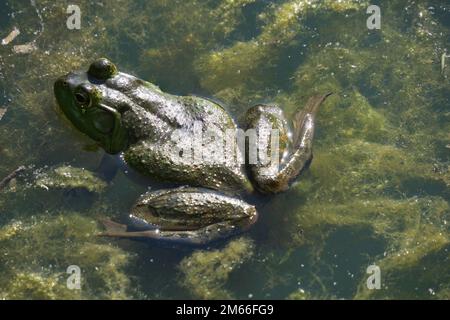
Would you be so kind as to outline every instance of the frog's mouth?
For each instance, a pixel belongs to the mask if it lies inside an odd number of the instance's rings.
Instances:
[[[107,153],[114,154],[121,152],[127,147],[127,135],[122,123],[122,115],[115,109],[99,102],[97,107],[91,109],[88,115],[92,122],[93,127],[104,137],[99,142]]]
[[[121,152],[127,147],[127,133],[122,123],[122,116],[115,108],[108,106],[100,101],[87,101],[90,103],[81,104],[83,97],[77,95],[74,83],[80,83],[80,75],[72,73],[58,79],[54,85],[54,91],[56,99],[60,109],[68,120],[81,132],[85,134],[98,143],[107,153],[114,154]]]

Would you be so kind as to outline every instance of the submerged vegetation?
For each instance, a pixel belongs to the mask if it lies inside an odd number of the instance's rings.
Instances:
[[[253,245],[251,241],[245,238],[241,238],[236,240],[233,240],[220,250],[206,251],[197,251],[190,256],[182,260],[180,264],[180,269],[184,274],[182,284],[189,289],[195,298],[202,299],[229,299],[233,296],[223,287],[232,272],[241,264],[250,259],[253,253]]]
[[[13,178],[0,193],[0,298],[140,298],[144,297],[247,298],[377,298],[428,298],[448,299],[450,295],[450,120],[450,66],[441,70],[441,55],[448,50],[450,5],[434,5],[431,1],[379,1],[382,17],[381,30],[366,30],[366,1],[155,0],[151,1],[118,1],[103,3],[81,1],[82,24],[80,30],[65,30],[66,4],[50,1],[28,2],[14,0],[0,6],[1,15],[15,12],[0,23],[1,38],[6,37],[16,26],[21,32],[10,44],[0,46],[0,142],[0,180],[21,165],[32,167],[26,177]],[[291,114],[315,93],[334,92],[320,111],[312,165],[290,191],[272,198],[259,208],[262,219],[250,234],[214,248],[190,251],[170,248],[162,249],[154,245],[104,239],[96,236],[101,229],[97,222],[100,217],[116,217],[124,213],[140,192],[120,175],[108,187],[92,175],[102,155],[88,139],[75,132],[54,107],[52,85],[56,78],[72,69],[85,68],[98,56],[108,56],[121,70],[151,81],[172,93],[205,95],[220,99],[238,118],[254,103],[277,103]],[[81,291],[66,289],[67,266],[80,265],[83,277]],[[368,290],[366,268],[373,263],[381,268],[382,290]],[[14,53],[12,45],[34,43],[37,49],[23,54]],[[140,261],[152,261],[152,266],[145,270],[135,267]]]

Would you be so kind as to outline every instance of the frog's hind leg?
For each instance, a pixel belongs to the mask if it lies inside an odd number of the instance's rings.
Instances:
[[[127,226],[123,224],[118,223],[108,219],[101,219],[100,221],[103,225],[105,227],[106,231],[98,235],[103,236],[109,236],[114,237],[112,236],[123,234],[127,232]]]
[[[178,187],[180,188],[165,189],[150,191],[141,196],[131,210],[128,226],[122,225],[108,220],[102,221],[107,230],[101,236],[129,238],[156,239],[171,242],[177,242],[197,245],[201,245],[232,236],[244,231],[257,221],[257,212],[255,207],[238,198],[205,188],[187,187]]]
[[[312,147],[315,125],[315,118],[320,105],[331,93],[314,96],[309,99],[305,107],[297,112],[294,117],[293,124],[293,130],[291,131],[281,109],[273,106],[258,105],[249,109],[246,115],[247,129],[255,129],[257,138],[253,146],[251,140],[248,142],[246,151],[248,160],[252,159],[251,154],[257,152],[258,156],[257,161],[249,164],[251,174],[256,187],[260,192],[267,193],[275,193],[283,191],[289,188],[290,184],[298,177],[302,170],[308,167],[312,159]],[[261,155],[266,155],[269,160],[264,163],[261,160]],[[273,151],[278,147],[278,153]],[[273,144],[274,141],[279,143]]]
[[[104,220],[103,223],[107,231],[99,234],[99,236],[106,237],[138,239],[152,239],[165,241],[169,242],[190,244],[193,245],[203,245],[230,237],[243,231],[242,229],[238,230],[234,225],[227,222],[213,224],[205,227],[193,230],[175,230],[155,229],[140,231],[127,231],[127,226],[108,220]]]

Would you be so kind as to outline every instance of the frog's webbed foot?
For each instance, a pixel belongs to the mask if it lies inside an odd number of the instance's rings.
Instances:
[[[312,159],[312,147],[315,125],[315,117],[320,105],[331,93],[315,96],[311,97],[306,104],[306,106],[295,114],[293,122],[293,130],[291,132],[281,109],[273,106],[259,105],[253,107],[248,110],[246,115],[247,129],[255,129],[258,137],[256,144],[258,155],[265,154],[270,162],[262,163],[259,157],[257,162],[249,164],[252,177],[257,189],[264,193],[276,193],[288,189],[290,184],[297,178],[303,169],[307,168]],[[273,129],[277,129],[278,135],[278,139],[273,139]],[[247,145],[247,153],[251,153],[252,145]],[[278,147],[278,154],[273,150]],[[280,143],[272,144],[276,140]]]
[[[257,213],[255,207],[239,199],[212,190],[201,188],[181,187],[173,189],[166,189],[149,192],[143,195],[133,207],[128,226],[109,221],[103,221],[106,229],[102,236],[129,238],[154,239],[201,245],[237,234],[249,228],[257,219]]]
[[[236,228],[228,223],[218,223],[194,230],[180,230],[178,231],[174,230],[156,229],[141,231],[116,231],[113,229],[109,229],[108,225],[116,222],[110,221],[104,224],[107,230],[98,236],[121,238],[138,239],[151,239],[167,241],[177,243],[184,243],[194,245],[204,245],[219,240],[227,238],[235,234],[239,234]],[[120,225],[126,228],[126,225]]]

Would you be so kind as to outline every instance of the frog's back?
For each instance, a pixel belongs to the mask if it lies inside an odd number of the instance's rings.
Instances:
[[[224,153],[226,134],[235,134],[236,126],[233,120],[222,106],[208,99],[196,96],[178,96],[165,93],[153,85],[142,81],[140,86],[136,86],[127,92],[127,96],[131,98],[136,106],[132,111],[124,114],[124,120],[132,135],[133,142],[125,152],[125,158],[128,164],[147,176],[163,181],[210,188],[231,192],[250,191],[252,187],[246,176],[244,165],[238,160],[243,158],[238,148],[233,149],[232,159],[227,159]]]
[[[233,120],[227,112],[220,104],[208,99],[197,96],[181,96],[169,94],[162,91],[155,85],[125,73],[120,73],[120,77],[113,78],[107,81],[106,86],[114,90],[119,91],[129,98],[133,106],[132,111],[124,114],[124,121],[127,127],[133,131],[136,139],[155,137],[156,140],[175,129],[192,127],[197,121],[208,127],[216,127],[224,131],[228,129],[237,129]]]

